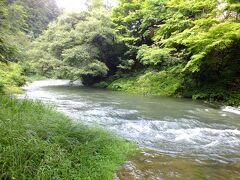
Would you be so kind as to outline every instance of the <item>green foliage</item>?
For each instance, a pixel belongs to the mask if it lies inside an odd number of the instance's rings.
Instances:
[[[121,40],[128,44],[130,46],[134,46],[138,45],[141,40],[140,27],[141,23],[142,15],[140,11],[141,5],[142,2],[138,0],[131,1],[121,0],[119,5],[113,12],[113,22],[115,25],[117,31],[121,36]]]
[[[164,96],[171,96],[175,94],[180,87],[182,83],[182,79],[174,74],[170,70],[166,71],[162,70],[164,71],[156,72],[149,72],[144,75],[140,77],[137,83],[137,87],[141,87],[139,91],[144,93],[145,94],[150,94]]]
[[[8,24],[10,31],[16,32],[17,31],[20,29],[22,30],[24,28],[25,24],[25,22],[27,15],[26,11],[23,6],[20,5],[16,3],[15,3],[8,5],[8,13],[6,21],[10,23]]]
[[[192,55],[191,59],[187,64],[185,68],[185,70],[187,69],[193,72],[198,71],[200,71],[201,67],[201,65],[205,63],[210,64],[209,59],[209,55],[213,54],[214,52],[225,52],[223,51],[230,49],[234,44],[240,40],[240,23],[229,22],[225,22],[216,25],[208,29],[204,29],[200,34],[196,35],[195,36],[191,35],[185,38],[182,42],[187,46],[188,46],[190,51],[195,53]],[[189,33],[196,34],[191,32],[197,31],[200,31],[200,27],[198,25],[198,30],[194,26],[194,30],[190,29],[184,36]],[[227,57],[226,59],[218,62],[213,62],[215,66],[218,63],[223,63],[222,61],[228,61]],[[223,58],[220,53],[217,58]],[[226,55],[223,53],[222,56]],[[208,62],[205,61],[208,59]]]
[[[165,79],[174,87],[176,83],[167,79],[167,77],[171,78],[171,74],[168,70],[176,66],[179,67],[179,75],[183,77],[181,91],[184,94],[190,91],[197,91],[190,94],[194,99],[198,98],[219,100],[227,101],[225,97],[231,97],[227,93],[238,94],[240,87],[235,82],[240,76],[238,67],[240,66],[239,56],[240,40],[239,1],[235,0],[227,0],[226,3],[214,0],[159,0],[129,1],[122,0],[117,8],[114,9],[112,16],[113,23],[119,39],[126,43],[128,49],[122,57],[122,64],[128,64],[129,58],[134,61],[134,66],[130,66],[133,71],[150,67],[154,69],[158,73],[148,73],[144,77],[144,81],[139,84],[139,86],[149,79],[153,79],[154,83],[150,85],[154,87],[157,83],[154,77]],[[169,72],[168,76],[158,72]],[[196,92],[203,87],[206,91],[202,91]],[[216,88],[211,88],[213,84]],[[132,83],[126,82],[128,85]],[[120,90],[123,83],[121,83]]]
[[[117,91],[124,91],[128,92],[137,93],[135,88],[135,82],[137,81],[138,77],[133,76],[131,77],[120,78],[116,80],[111,83],[110,84],[108,87],[109,89]]]
[[[125,60],[121,61],[120,65],[119,65],[116,67],[120,70],[131,70],[134,64],[134,60],[132,59],[128,59],[130,60]]]
[[[23,59],[24,49],[27,45],[28,37],[24,34],[26,33],[30,36],[36,36],[39,34],[47,27],[48,23],[57,17],[59,13],[59,11],[54,0],[25,0],[21,1],[19,0],[10,0],[12,1],[1,0],[0,3],[0,61],[15,61]]]
[[[65,14],[59,17],[58,20],[50,24],[48,28],[37,40],[33,42],[31,50],[29,53],[29,57],[32,61],[33,67],[36,73],[50,77],[67,78],[75,80],[81,78],[84,84],[89,85],[97,82],[109,74],[113,74],[116,70],[120,62],[119,56],[123,51],[123,45],[119,43],[111,26],[110,21],[109,12],[99,5],[100,6],[91,6],[89,11],[78,13]]]
[[[124,77],[113,81],[108,87],[109,89],[121,91],[125,91],[135,93],[137,93],[155,95],[166,96],[170,96],[174,95],[181,86],[182,84],[183,79],[180,74],[179,70],[181,69],[181,66],[178,66],[157,72],[153,70],[147,70],[144,74],[140,73],[136,75],[133,75],[129,77]]]
[[[196,89],[192,92],[190,92],[192,96],[193,99],[196,100],[200,99],[201,100],[215,101],[222,102],[227,105],[232,105],[239,106],[240,104],[240,97],[239,90],[235,92],[233,91],[227,91],[227,89],[222,86],[217,86],[215,83],[214,85],[203,87],[199,89]]]
[[[235,106],[239,106],[240,104],[240,93],[239,92],[232,94],[227,94],[229,95],[224,98],[224,103],[226,103],[228,105]],[[225,93],[224,96],[226,95]]]
[[[11,179],[104,179],[108,180],[113,179],[116,170],[126,159],[130,155],[136,151],[136,146],[101,129],[97,128],[92,128],[73,122],[62,114],[55,111],[49,107],[45,107],[42,103],[23,100],[18,100],[4,96],[0,96],[0,173],[1,177],[7,177]]]
[[[144,65],[151,65],[155,66],[160,65],[164,62],[170,61],[172,59],[171,54],[171,52],[175,50],[174,48],[167,48],[161,49],[157,47],[149,47],[145,45],[144,45],[142,46],[141,46],[139,51],[138,52],[137,59]]]
[[[6,4],[6,2],[1,0],[0,3],[0,62],[15,61],[16,61],[22,58],[24,54],[24,45],[26,44],[27,38],[21,31],[25,25],[25,21],[26,13],[23,7],[24,6],[19,5],[15,3]]]
[[[13,22],[11,24],[17,26],[12,26],[13,28],[18,27],[19,27],[19,24],[22,24],[21,29],[25,32],[31,36],[36,37],[46,29],[49,23],[50,22],[54,20],[60,13],[60,12],[56,4],[55,0],[14,0],[8,1],[4,0],[4,3],[9,6],[10,13],[9,14],[9,22]]]
[[[20,66],[18,64],[14,63],[10,63],[6,64],[7,63],[1,63],[0,61],[0,90],[1,92],[12,93],[17,93],[21,92],[21,89],[18,87],[21,86],[25,83],[26,79],[22,74],[22,70]]]
[[[118,6],[113,10],[112,17],[113,25],[115,30],[118,35],[119,40],[124,42],[129,48],[125,54],[121,59],[126,59],[127,62],[130,59],[135,60],[137,55],[138,47],[144,44],[148,45],[152,45],[152,37],[153,37],[156,25],[162,24],[162,20],[161,13],[164,8],[164,0],[135,0],[131,1],[121,0]],[[134,64],[138,64],[137,60]]]

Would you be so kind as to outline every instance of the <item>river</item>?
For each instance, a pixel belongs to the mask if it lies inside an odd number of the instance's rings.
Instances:
[[[119,171],[116,178],[121,180],[148,179],[212,179],[240,179],[240,110],[229,107],[220,107],[206,103],[184,99],[150,96],[138,95],[93,88],[70,86],[68,80],[46,80],[42,81],[36,81],[25,87],[25,93],[19,97],[40,100],[48,104],[52,104],[56,106],[57,110],[62,112],[77,122],[85,123],[89,125],[98,125],[125,138],[136,142],[139,146],[144,148],[145,151],[130,158]]]

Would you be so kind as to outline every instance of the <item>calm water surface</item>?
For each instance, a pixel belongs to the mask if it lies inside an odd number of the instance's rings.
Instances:
[[[194,102],[190,100],[160,97],[137,95],[83,87],[77,87],[69,86],[69,81],[65,80],[46,80],[44,81],[37,81],[25,87],[26,91],[20,98],[25,98],[41,100],[46,103],[54,104],[59,111],[63,112],[78,122],[85,123],[90,125],[97,124],[109,130],[114,132],[127,139],[135,141],[142,147],[148,149],[143,153],[141,153],[131,158],[119,171],[116,178],[121,180],[148,179],[232,179],[240,179],[240,110],[228,107],[218,108],[202,102]]]

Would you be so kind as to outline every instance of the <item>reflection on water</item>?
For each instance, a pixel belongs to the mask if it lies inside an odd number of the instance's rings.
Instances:
[[[48,80],[46,81],[38,81],[26,87],[26,93],[21,96],[33,99],[39,99],[44,102],[56,105],[58,110],[64,113],[77,121],[91,125],[96,123],[126,138],[137,142],[142,147],[154,150],[154,152],[137,155],[120,170],[118,174],[120,179],[173,179],[177,178],[188,179],[235,179],[239,178],[240,166],[239,168],[240,156],[240,110],[229,107],[218,108],[210,105],[198,102],[194,102],[190,100],[137,95],[90,88],[69,86],[69,81],[65,80]]]

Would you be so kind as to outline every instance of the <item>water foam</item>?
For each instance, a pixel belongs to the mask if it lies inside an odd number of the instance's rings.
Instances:
[[[240,107],[236,108],[237,107],[225,106],[223,108],[222,106],[222,111],[227,112],[228,112],[240,115]]]
[[[50,79],[48,80],[43,80],[35,81],[31,83],[27,83],[23,88],[25,90],[34,90],[38,89],[42,87],[53,86],[66,86],[70,84],[70,80],[58,80]]]

